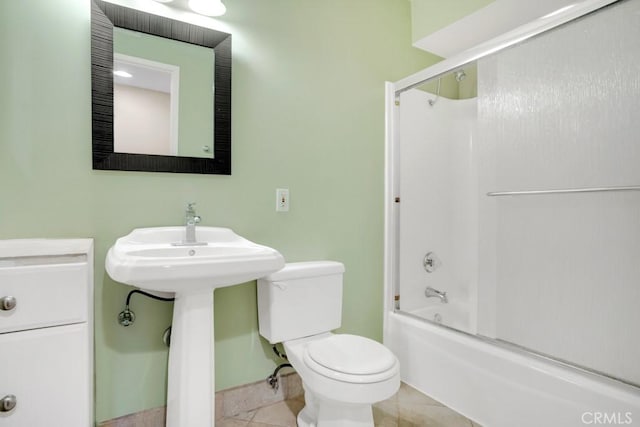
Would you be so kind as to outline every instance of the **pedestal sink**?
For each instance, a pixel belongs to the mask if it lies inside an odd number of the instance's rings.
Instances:
[[[169,358],[167,404],[167,427],[213,427],[215,418],[214,391],[214,358],[213,293],[214,289],[251,281],[281,269],[284,265],[284,260],[280,253],[271,248],[256,244],[239,236],[228,228],[197,227],[197,243],[192,245],[181,243],[185,233],[185,227],[138,228],[118,240],[106,256],[106,270],[114,280],[148,290],[175,293],[171,343]]]

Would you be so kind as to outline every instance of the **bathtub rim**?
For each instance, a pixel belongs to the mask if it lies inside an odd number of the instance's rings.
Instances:
[[[618,378],[545,355],[534,352],[529,349],[498,339],[472,334],[399,310],[387,312],[385,323],[390,319],[395,318],[397,322],[405,322],[417,328],[423,328],[443,339],[449,339],[458,344],[468,345],[475,350],[484,352],[491,356],[499,358],[505,358],[510,361],[561,379],[574,385],[591,389],[597,386],[606,388],[607,392],[621,400],[628,401],[635,399],[640,406],[640,385],[630,382]],[[385,329],[382,343],[386,345],[390,340],[390,330]]]

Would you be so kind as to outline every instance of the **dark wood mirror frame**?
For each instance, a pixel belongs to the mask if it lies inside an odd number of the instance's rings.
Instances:
[[[147,13],[98,0],[92,0],[91,25],[92,114],[93,169],[160,172],[213,174],[231,175],[231,35],[226,33]],[[211,159],[203,158],[121,153],[114,152],[113,113],[113,26],[211,48],[214,56],[214,118],[214,153]]]

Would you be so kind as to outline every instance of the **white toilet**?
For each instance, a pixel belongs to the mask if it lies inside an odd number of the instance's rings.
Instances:
[[[341,327],[342,301],[342,287],[344,268],[342,263],[329,261],[289,263],[281,270],[258,280],[259,332],[272,344],[282,342],[289,361],[301,377],[305,391],[305,406],[298,416],[298,427],[374,427],[371,404],[389,398],[398,390],[400,383],[398,360],[392,352],[378,342],[359,336],[344,334],[334,334],[329,331]]]

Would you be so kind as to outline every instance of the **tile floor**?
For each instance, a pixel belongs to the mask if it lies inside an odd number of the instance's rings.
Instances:
[[[480,427],[479,425],[430,398],[417,391],[408,385],[402,384],[398,393],[389,399],[374,405],[374,418],[376,427]],[[304,405],[303,397],[296,397],[231,417],[224,418],[216,422],[216,427],[296,427],[296,416]]]

